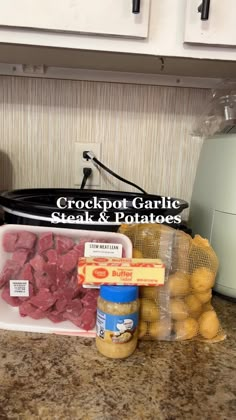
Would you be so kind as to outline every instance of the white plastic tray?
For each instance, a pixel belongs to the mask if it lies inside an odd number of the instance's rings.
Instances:
[[[29,317],[21,317],[19,314],[19,308],[8,305],[1,297],[2,289],[0,291],[0,329],[29,332],[50,333],[65,335],[73,335],[87,337],[96,337],[95,329],[88,331],[83,330],[75,326],[69,321],[65,321],[58,324],[54,323],[48,319],[35,320]],[[45,232],[50,232],[67,236],[71,238],[76,242],[80,239],[86,238],[108,240],[108,242],[112,242],[122,244],[128,258],[132,257],[132,245],[130,240],[124,235],[117,233],[111,232],[91,231],[68,229],[19,225],[5,225],[0,227],[0,271],[1,271],[7,259],[11,258],[11,254],[4,251],[2,246],[3,236],[6,232],[19,231],[29,231],[38,234]]]

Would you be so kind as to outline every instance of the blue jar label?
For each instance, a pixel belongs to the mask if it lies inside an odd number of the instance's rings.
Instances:
[[[138,312],[133,313],[128,315],[113,315],[105,313],[98,309],[97,313],[96,332],[97,336],[107,342],[121,344],[129,342],[137,332],[138,322]]]

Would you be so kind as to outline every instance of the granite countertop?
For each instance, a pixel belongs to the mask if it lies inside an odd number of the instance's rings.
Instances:
[[[118,419],[139,420],[191,420],[227,420],[236,418],[236,304],[214,297],[214,305],[228,336],[226,340],[217,344],[209,344],[197,342],[140,342],[137,350],[130,358],[122,361],[107,359],[97,353],[94,339],[37,334],[0,331],[0,419],[39,420],[114,420]]]

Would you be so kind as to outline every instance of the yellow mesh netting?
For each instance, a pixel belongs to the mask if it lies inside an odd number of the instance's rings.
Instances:
[[[150,287],[146,286],[140,287],[140,313],[139,338],[153,340],[178,340],[195,339],[213,342],[223,340],[225,336],[211,302],[212,292],[218,268],[218,258],[207,240],[198,235],[193,238],[185,233],[161,224],[121,225],[119,232],[128,236],[133,243],[133,258],[157,258],[162,260],[166,267],[165,285],[160,287]]]

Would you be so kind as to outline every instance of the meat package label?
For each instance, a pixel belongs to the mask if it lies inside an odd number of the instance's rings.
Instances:
[[[10,280],[10,296],[13,297],[29,297],[29,280]]]
[[[84,256],[87,257],[108,257],[121,258],[122,256],[122,244],[108,243],[87,242],[85,243],[85,247]]]
[[[98,286],[106,284],[115,285],[160,286],[164,284],[165,278],[165,267],[161,260],[155,259],[143,259],[121,258],[82,258],[79,260],[78,273],[78,278],[79,284],[88,285],[96,285]]]

